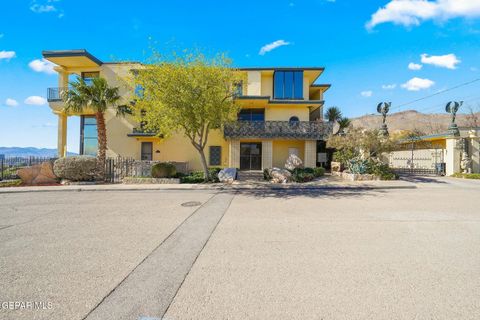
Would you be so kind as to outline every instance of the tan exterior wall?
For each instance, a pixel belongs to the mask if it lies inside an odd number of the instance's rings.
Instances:
[[[248,84],[247,95],[253,96],[257,96],[261,95],[261,72],[259,71],[249,71],[247,77],[248,75]]]
[[[312,168],[316,167],[316,141],[308,140],[309,141],[305,141],[304,161],[304,166],[307,167]]]
[[[287,159],[289,155],[289,148],[294,148],[298,149],[299,154],[298,154],[300,158],[304,161],[304,149],[305,141],[295,140],[284,140],[280,141],[274,140],[273,143],[273,167],[285,168],[284,167]]]
[[[273,144],[271,140],[265,140],[267,141],[262,141],[262,169],[271,168],[273,167]]]
[[[297,116],[300,121],[309,121],[309,109],[304,106],[274,106],[265,108],[265,121],[287,121],[293,116]]]
[[[262,74],[261,79],[261,95],[264,96],[268,96],[273,97],[273,74]]]

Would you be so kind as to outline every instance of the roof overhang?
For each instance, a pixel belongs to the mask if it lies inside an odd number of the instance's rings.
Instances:
[[[65,68],[84,67],[96,67],[100,66],[104,63],[84,49],[78,50],[64,50],[46,51],[42,51],[42,54],[45,59],[53,63]]]

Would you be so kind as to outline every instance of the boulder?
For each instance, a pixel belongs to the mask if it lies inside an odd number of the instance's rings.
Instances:
[[[293,170],[297,168],[301,168],[303,167],[303,163],[301,159],[297,156],[295,154],[291,154],[286,161],[285,166],[285,168],[289,170]]]
[[[237,173],[237,169],[235,168],[224,168],[226,169],[222,169],[218,174],[218,178],[220,182],[224,182],[231,183],[236,179]]]
[[[57,177],[67,180],[72,181],[93,181],[97,176],[97,158],[90,156],[73,156],[71,157],[67,157],[61,158],[56,160],[53,167],[53,171]]]
[[[286,183],[291,180],[292,176],[291,172],[285,169],[276,168],[272,168],[269,173],[272,179],[271,178],[271,182],[276,183]]]
[[[21,179],[24,185],[38,185],[55,184],[58,180],[56,176],[53,171],[53,167],[52,162],[47,161],[47,162],[29,167],[22,168],[17,171],[17,174]]]

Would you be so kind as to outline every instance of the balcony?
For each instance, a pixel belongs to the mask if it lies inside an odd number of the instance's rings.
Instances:
[[[154,137],[158,135],[154,132],[152,131],[149,131],[141,127],[135,128],[133,128],[132,133],[127,134],[127,136],[132,137]],[[159,137],[163,137],[161,134]]]
[[[238,121],[234,123],[226,125],[224,129],[224,136],[231,139],[248,138],[279,139],[277,138],[288,139],[324,140],[325,140],[331,132],[333,128],[329,124],[324,122],[304,121],[295,121],[291,122],[287,121]]]
[[[64,92],[68,90],[68,88],[64,87],[54,87],[52,88],[48,88],[47,91],[47,101],[50,102],[56,102],[64,100],[62,98],[63,91]]]

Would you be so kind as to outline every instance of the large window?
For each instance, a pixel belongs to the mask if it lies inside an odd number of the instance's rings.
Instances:
[[[274,71],[274,99],[303,99],[303,71]]]
[[[264,113],[264,109],[242,109],[238,115],[238,120],[241,121],[264,121],[265,119]]]
[[[98,147],[98,143],[97,124],[95,116],[81,116],[80,135],[80,154],[85,155],[97,156]]]

